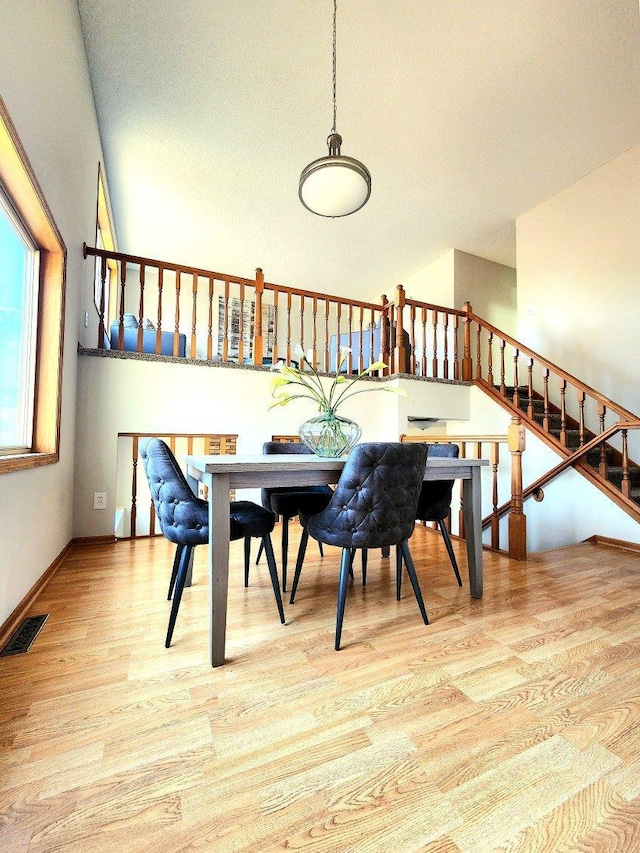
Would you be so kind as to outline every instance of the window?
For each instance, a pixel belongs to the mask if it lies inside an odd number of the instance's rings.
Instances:
[[[1,97],[0,99],[0,473],[56,462],[59,454],[59,424],[60,418],[66,249]]]
[[[0,190],[0,339],[3,353],[0,362],[0,453],[25,452],[31,447],[33,415],[37,317],[38,275],[39,254],[35,244],[4,194]]]

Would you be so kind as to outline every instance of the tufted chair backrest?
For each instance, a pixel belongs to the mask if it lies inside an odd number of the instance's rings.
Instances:
[[[451,503],[454,480],[426,481],[423,486],[417,510],[417,519],[428,521],[442,521],[449,515]],[[429,458],[459,458],[459,448],[457,444],[449,443],[429,445]]]
[[[313,453],[303,442],[284,442],[270,441],[263,444],[263,452],[265,455],[288,454],[303,454],[307,455]],[[261,490],[261,497],[263,506],[269,507],[270,495],[277,493],[291,493],[308,491],[307,487],[286,486],[284,487],[273,487]]]
[[[375,548],[397,544],[409,538],[413,532],[417,505],[421,490],[429,446],[422,443],[364,443],[356,446],[348,457],[331,501],[324,511],[309,518],[308,527],[309,534],[325,543],[341,547],[362,548]]]
[[[166,443],[160,439],[152,438],[142,445],[140,452],[159,524],[163,535],[171,542],[184,545],[193,545],[206,544],[209,538],[208,521],[208,504],[194,495],[172,452]]]

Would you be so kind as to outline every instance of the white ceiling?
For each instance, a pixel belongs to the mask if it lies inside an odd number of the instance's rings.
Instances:
[[[339,0],[337,26],[337,127],[343,138],[342,153],[362,160],[372,173],[372,198],[358,214],[335,220],[314,216],[298,201],[298,178],[305,164],[327,154],[326,139],[332,124],[332,1],[320,0],[79,0],[120,250],[251,278],[260,265],[268,281],[373,299],[454,247],[515,267],[515,218],[640,142],[640,37],[638,0]]]

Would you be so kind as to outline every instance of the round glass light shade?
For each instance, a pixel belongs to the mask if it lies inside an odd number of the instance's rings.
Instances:
[[[367,168],[355,159],[337,154],[330,154],[311,163],[302,171],[299,184],[299,197],[304,206],[317,215],[334,218],[348,215],[360,209],[369,199],[371,191],[371,177]]]

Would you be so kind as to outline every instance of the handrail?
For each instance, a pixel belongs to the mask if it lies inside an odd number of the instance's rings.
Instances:
[[[542,488],[570,467],[574,467],[580,458],[619,432],[623,433],[623,472],[621,493],[629,499],[628,455],[625,451],[626,445],[626,431],[630,429],[640,429],[640,420],[633,421],[622,421],[610,427],[602,433],[596,436],[572,454],[566,457],[559,463],[522,490],[523,501],[539,492]],[[510,503],[506,502],[496,509],[498,517],[504,516],[510,509]],[[626,477],[624,471],[625,467],[627,469]],[[603,475],[606,476],[606,470]]]

